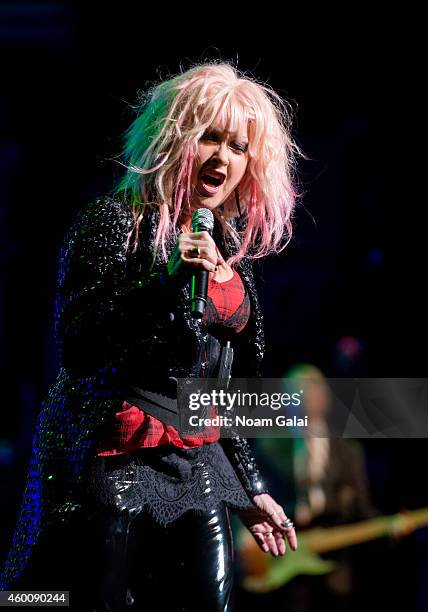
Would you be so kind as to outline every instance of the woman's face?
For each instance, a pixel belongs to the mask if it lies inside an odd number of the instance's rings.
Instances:
[[[248,127],[240,128],[235,134],[219,129],[213,124],[205,132],[198,142],[198,151],[193,166],[191,181],[192,188],[191,205],[192,210],[204,207],[212,210],[227,200],[230,195],[244,176],[248,161]]]

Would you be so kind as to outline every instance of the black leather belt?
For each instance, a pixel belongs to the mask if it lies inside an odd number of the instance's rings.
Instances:
[[[159,420],[176,428],[178,427],[179,421],[178,404],[176,398],[171,398],[167,396],[146,390],[134,386],[129,389],[129,394],[125,394],[124,398],[127,403],[137,407]]]
[[[173,387],[175,380],[175,397],[171,397],[135,386],[128,386],[123,398],[126,402],[139,408],[159,420],[178,429],[179,425],[179,409],[176,394],[176,388],[177,380],[171,377],[169,381]],[[231,371],[233,360],[233,349],[229,340],[221,349],[217,377],[219,388],[227,388],[231,375]]]

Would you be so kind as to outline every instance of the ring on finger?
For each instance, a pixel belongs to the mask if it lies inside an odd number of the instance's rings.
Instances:
[[[195,247],[191,250],[191,254],[192,253],[198,256],[199,258],[200,256],[200,249],[199,247]]]
[[[286,520],[281,523],[283,527],[287,529],[291,529],[294,528],[294,523],[290,520],[292,519],[287,518]]]

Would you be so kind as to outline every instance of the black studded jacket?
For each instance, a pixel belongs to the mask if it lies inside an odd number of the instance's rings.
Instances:
[[[113,387],[116,383],[164,392],[171,378],[198,376],[206,337],[198,321],[191,316],[189,305],[189,283],[170,282],[160,253],[153,259],[154,244],[159,217],[158,209],[146,210],[139,232],[140,249],[135,253],[125,253],[124,247],[127,235],[132,225],[132,215],[129,206],[110,197],[98,199],[80,213],[70,231],[61,254],[56,307],[56,336],[64,368],[74,377],[83,377],[104,371],[104,388]],[[237,378],[259,376],[264,350],[263,323],[250,260],[245,258],[236,266],[251,300],[251,316],[246,328],[233,342],[234,354],[233,376]],[[267,491],[247,441],[239,436],[221,439],[222,445],[246,491],[250,496]],[[237,249],[232,240],[225,239],[216,225],[212,236],[226,258]],[[176,236],[172,236],[165,248],[169,258],[175,243]]]

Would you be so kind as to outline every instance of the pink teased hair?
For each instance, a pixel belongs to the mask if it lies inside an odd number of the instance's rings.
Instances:
[[[239,194],[245,229],[239,237],[237,253],[228,260],[231,265],[245,256],[258,258],[283,249],[291,239],[293,212],[298,194],[294,186],[297,155],[303,154],[291,136],[291,118],[290,105],[271,88],[248,77],[229,64],[223,62],[197,65],[184,72],[149,89],[142,97],[137,109],[137,116],[125,133],[125,145],[122,155],[127,171],[113,192],[130,198],[134,214],[135,223],[127,242],[134,235],[134,251],[138,245],[138,228],[144,214],[145,205],[151,204],[160,207],[160,221],[157,229],[156,246],[161,246],[164,261],[167,257],[165,244],[171,233],[177,233],[181,211],[190,206],[190,180],[198,140],[209,126],[214,123],[223,129],[234,130],[247,123],[249,138],[247,170],[239,186]],[[227,222],[225,207],[223,228],[237,241],[238,237]]]

